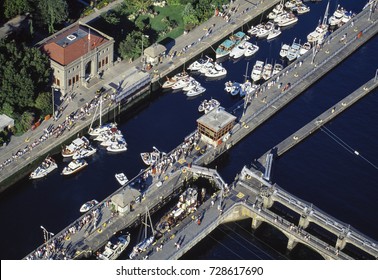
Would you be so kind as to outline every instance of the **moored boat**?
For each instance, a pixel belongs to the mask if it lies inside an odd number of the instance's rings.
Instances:
[[[199,95],[206,91],[206,88],[205,88],[201,86],[198,86],[193,89],[190,90],[185,94],[189,97],[191,97]]]
[[[119,141],[118,143],[114,143],[109,146],[106,147],[107,151],[115,153],[127,151],[127,146],[126,142]]]
[[[287,44],[283,44],[280,51],[279,55],[283,58],[285,58],[287,55],[288,50],[290,47],[291,46]]]
[[[257,60],[253,68],[251,75],[251,77],[253,81],[257,81],[261,79],[262,72],[263,70],[264,62],[262,61]]]
[[[94,199],[89,201],[88,201],[81,206],[80,208],[80,212],[83,213],[87,212],[88,211],[98,204],[98,201]]]
[[[130,234],[128,233],[123,235],[117,236],[115,236],[108,241],[104,247],[102,251],[98,251],[96,258],[99,260],[116,260],[125,250],[129,244],[130,242]]]
[[[121,186],[125,185],[128,181],[128,180],[127,176],[123,173],[116,173],[115,176],[116,179]]]
[[[97,151],[98,150],[90,145],[88,145],[86,146],[81,148],[75,151],[75,152],[72,157],[74,160],[77,159],[85,158],[90,156],[96,153]]]
[[[81,137],[76,139],[72,141],[72,142],[70,145],[66,146],[62,149],[62,153],[61,153],[63,157],[69,157],[73,156],[75,152],[81,148],[86,146],[89,144],[89,140],[84,136]]]
[[[87,166],[89,164],[83,159],[77,159],[79,160],[74,160],[69,163],[68,166],[63,169],[62,174],[63,175],[70,175],[75,173],[81,170]]]
[[[254,55],[259,49],[259,47],[257,45],[253,44],[251,44],[251,45],[247,47],[244,53],[244,56],[247,57]]]
[[[37,179],[42,178],[46,176],[51,172],[58,167],[54,159],[50,157],[47,157],[30,175],[29,179]]]

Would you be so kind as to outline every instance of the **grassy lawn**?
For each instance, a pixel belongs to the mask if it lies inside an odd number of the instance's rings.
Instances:
[[[158,33],[163,30],[164,30],[166,25],[165,24],[162,20],[162,19],[166,17],[177,22],[178,26],[174,29],[168,33],[162,36],[159,36],[157,41],[160,41],[168,37],[174,39],[178,37],[182,34],[183,34],[184,28],[182,13],[185,7],[184,5],[173,5],[171,6],[159,7],[155,7],[155,11],[159,12],[159,15],[155,17],[150,19],[151,28],[157,32]]]

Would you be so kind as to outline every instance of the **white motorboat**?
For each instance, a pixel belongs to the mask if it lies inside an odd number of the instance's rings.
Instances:
[[[69,157],[73,156],[76,151],[81,148],[85,146],[89,145],[89,140],[84,136],[81,137],[76,139],[72,141],[73,142],[69,145],[64,147],[61,154],[62,154],[63,157]]]
[[[248,47],[247,47],[244,53],[244,56],[247,57],[254,55],[259,49],[260,48],[256,45],[252,44]]]
[[[288,51],[287,56],[286,56],[289,61],[293,61],[294,60],[298,57],[299,57],[299,53],[301,46],[299,43],[297,43],[294,41],[292,45],[290,47]]]
[[[216,68],[211,68],[213,69],[207,70],[209,71],[205,73],[205,76],[209,78],[215,78],[225,76],[227,74],[227,70],[223,68],[224,69],[218,70],[214,69]]]
[[[344,24],[348,22],[354,15],[351,10],[350,12],[345,11],[343,16],[341,20],[341,23],[339,23],[339,26]]]
[[[195,61],[191,64],[189,65],[188,70],[193,71],[197,71],[201,69],[205,64],[212,61],[212,59],[210,58],[207,59],[201,58],[199,60]]]
[[[301,0],[289,0],[291,1],[287,1],[285,4],[285,7],[289,9],[293,8],[298,5],[303,3],[302,2]]]
[[[331,27],[336,26],[340,24],[343,17],[345,13],[345,9],[339,6],[338,4],[337,8],[333,14],[329,17],[328,22]]]
[[[256,82],[257,81],[261,79],[262,72],[263,70],[264,62],[262,61],[257,60],[253,68],[251,75],[252,80]]]
[[[273,76],[276,75],[283,70],[283,65],[278,63],[276,63],[273,68],[272,76],[273,74]]]
[[[287,44],[283,44],[280,51],[279,55],[283,58],[285,58],[287,55],[288,50],[290,47],[291,46]]]
[[[106,147],[107,151],[115,153],[127,151],[127,146],[126,142],[122,142],[122,141],[115,144],[116,143],[114,143],[109,146]]]
[[[176,79],[170,78],[167,77],[167,80],[163,83],[162,88],[164,89],[171,88],[177,81]]]
[[[296,12],[299,14],[306,14],[304,13],[310,12],[310,7],[302,3],[303,4],[297,5]]]
[[[190,78],[181,79],[176,82],[171,88],[175,90],[179,89],[183,89],[185,87],[189,85],[189,84],[192,80],[191,76]]]
[[[115,176],[116,179],[121,186],[124,186],[128,181],[128,180],[127,176],[123,173],[116,173]]]
[[[58,167],[54,159],[50,157],[47,157],[30,175],[29,179],[37,179],[42,178],[46,176],[51,172]]]
[[[104,147],[108,147],[114,144],[118,144],[118,143],[122,142],[126,143],[126,140],[122,137],[124,136],[112,136],[112,137],[105,141],[101,142],[101,144],[100,145]]]
[[[143,162],[147,165],[151,165],[155,164],[155,163],[160,157],[160,152],[159,152],[155,150],[155,151],[148,153],[150,152],[144,152],[140,154]]]
[[[211,98],[213,99],[211,99],[204,104],[204,113],[206,114],[213,110],[214,109],[220,106],[220,102],[218,100]]]
[[[116,260],[125,250],[128,246],[130,242],[130,235],[128,232],[127,234],[114,237],[108,241],[102,251],[99,251],[96,256],[98,260]]]
[[[205,88],[201,86],[198,86],[193,89],[187,92],[186,95],[189,97],[196,96],[201,94],[206,91],[206,88]]]
[[[264,24],[262,23],[258,24],[257,26],[253,27],[253,26],[247,31],[251,36],[256,35],[258,31],[262,28],[264,28]]]
[[[271,78],[273,69],[273,65],[269,63],[268,63],[264,65],[262,74],[262,78],[265,80],[267,80]]]
[[[311,47],[311,43],[307,42],[303,44],[300,49],[299,54],[300,56],[304,54],[311,49],[312,45]]]
[[[271,31],[272,30],[274,29],[274,23],[270,21],[268,21],[264,26],[264,27],[259,29],[256,34],[256,37],[260,38],[264,38],[264,37],[268,36],[268,35]]]
[[[90,156],[96,153],[97,151],[98,150],[90,145],[88,145],[86,146],[81,148],[77,150],[76,151],[73,155],[72,157],[74,160],[77,159],[85,158]]]
[[[98,204],[98,201],[94,199],[89,201],[88,201],[81,206],[80,211],[82,213],[84,213],[88,211]]]
[[[282,33],[280,27],[276,27],[272,29],[269,33],[267,37],[267,40],[270,40],[276,38],[278,36]]]
[[[288,13],[284,15],[286,16],[279,17],[281,18],[277,21],[276,22],[278,26],[282,27],[291,25],[297,22],[298,21],[298,17],[297,17],[292,13]],[[277,16],[276,20],[278,18]]]
[[[243,56],[248,47],[252,45],[252,43],[247,41],[240,44],[233,48],[229,55],[232,58],[237,59],[242,56]]]
[[[199,82],[193,79],[194,80],[191,80],[187,86],[182,89],[184,91],[188,91],[196,87],[197,86],[201,85],[200,84]]]
[[[199,112],[204,112],[205,111],[205,107],[208,101],[207,99],[206,99],[202,101],[199,106],[198,109]]]
[[[122,132],[116,128],[113,128],[109,130],[102,133],[95,138],[93,139],[96,141],[103,142],[108,140],[113,137],[119,138],[123,137]]]
[[[107,123],[109,124],[104,124],[94,129],[90,129],[88,133],[91,136],[97,136],[104,132],[116,127],[116,124],[114,123]]]
[[[62,174],[63,175],[70,175],[75,173],[81,170],[87,166],[89,164],[83,159],[77,159],[79,160],[74,160],[69,163],[68,166],[63,169]]]

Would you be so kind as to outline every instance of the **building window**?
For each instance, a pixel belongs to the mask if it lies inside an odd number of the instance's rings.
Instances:
[[[71,79],[69,79],[68,82],[68,86],[71,86]]]
[[[106,57],[105,60],[105,64],[108,64],[108,57]]]
[[[104,58],[102,61],[102,66],[104,66],[105,62]]]
[[[76,75],[76,81],[77,83],[79,79],[79,75]]]
[[[98,64],[98,68],[101,68],[101,61],[99,61]]]
[[[58,79],[56,79],[56,82],[57,86],[60,86],[60,80]]]

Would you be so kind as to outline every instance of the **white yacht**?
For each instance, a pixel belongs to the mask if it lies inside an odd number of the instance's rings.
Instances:
[[[257,60],[253,68],[251,75],[252,80],[256,82],[257,81],[261,79],[262,72],[263,70],[264,62],[262,61]]]
[[[74,160],[77,159],[85,158],[90,156],[96,153],[97,151],[98,150],[90,145],[88,145],[86,146],[81,148],[75,151],[75,152],[72,157]]]
[[[329,17],[328,22],[331,27],[336,26],[340,23],[345,13],[345,9],[339,6],[338,4],[337,8],[333,14]]]
[[[89,164],[83,159],[77,159],[79,160],[74,160],[69,163],[68,166],[63,169],[62,174],[63,175],[70,175],[75,173],[81,170],[87,166]]]
[[[116,153],[120,152],[124,152],[127,151],[127,146],[126,142],[119,141],[121,142],[111,144],[110,146],[107,146],[106,150],[110,152]]]
[[[283,16],[279,18],[280,19],[276,21],[277,25],[281,27],[288,26],[297,22],[298,21],[298,17],[297,17],[292,13],[288,13]],[[277,16],[276,20],[278,18]]]
[[[300,49],[299,54],[300,56],[304,54],[311,49],[312,45],[311,47],[311,43],[307,42],[303,44]]]
[[[125,185],[128,181],[128,180],[127,176],[123,173],[116,173],[115,176],[116,179],[121,186]]]
[[[309,12],[310,12],[310,7],[304,4],[301,4],[297,6],[296,11],[299,14],[303,14]]]
[[[313,44],[322,43],[328,31],[327,17],[328,17],[329,2],[328,1],[327,5],[323,19],[322,23],[321,23],[317,26],[315,30],[308,34],[307,39],[307,41]]]
[[[155,150],[151,152],[144,152],[140,154],[141,157],[143,162],[147,165],[154,165],[156,161],[160,158],[160,152],[156,150]]]
[[[280,28],[278,25],[277,27],[273,28],[270,32],[267,37],[267,40],[271,40],[275,38],[281,34],[282,33]]]
[[[81,206],[80,211],[82,213],[84,213],[88,211],[98,204],[98,201],[94,199],[89,201],[88,201]]]
[[[287,44],[283,44],[280,51],[279,55],[283,58],[285,58],[287,55],[288,50],[290,47],[291,46]]]
[[[58,167],[55,161],[55,160],[50,157],[47,157],[30,175],[29,179],[37,179],[42,178],[46,176]]]
[[[195,61],[191,64],[189,65],[188,70],[193,71],[197,71],[199,70],[205,65],[209,62],[213,61],[212,60],[211,58],[203,59],[205,58],[200,58],[199,60]]]
[[[188,91],[196,87],[197,86],[201,85],[200,84],[199,82],[193,79],[194,80],[191,80],[187,86],[182,89],[184,91]]]
[[[175,90],[177,89],[181,89],[187,86],[188,86],[188,84],[194,79],[190,77],[187,78],[178,80],[171,88]]]
[[[119,237],[114,237],[108,241],[102,251],[99,251],[96,256],[98,260],[116,260],[121,254],[126,249],[130,242],[130,235],[128,232],[127,234],[118,236]]]
[[[188,91],[186,94],[188,97],[191,97],[199,95],[206,91],[206,88],[205,88],[201,86],[198,86],[193,89]]]
[[[263,68],[262,77],[265,80],[267,80],[271,78],[273,70],[273,65],[269,63],[266,63]]]
[[[62,154],[63,157],[72,157],[76,151],[85,146],[89,145],[89,140],[84,136],[81,137],[76,139],[72,141],[73,142],[69,145],[64,147],[61,154]]]
[[[283,65],[278,63],[276,63],[273,68],[272,76],[273,74],[273,76],[279,73],[283,70]]]
[[[289,61],[293,61],[294,60],[298,57],[299,57],[299,53],[301,46],[300,44],[295,42],[295,39],[294,41],[288,50],[287,55],[288,56],[286,56]]]
[[[245,58],[246,57],[249,57],[255,54],[259,49],[259,47],[257,45],[253,44],[252,44],[248,47],[247,47],[244,53]]]
[[[256,37],[261,38],[267,37],[270,32],[274,29],[274,23],[270,21],[268,21],[264,26],[264,27],[259,29],[256,34]]]
[[[247,41],[238,45],[232,49],[229,55],[232,58],[237,59],[244,55],[248,47],[252,45],[252,43]]]

